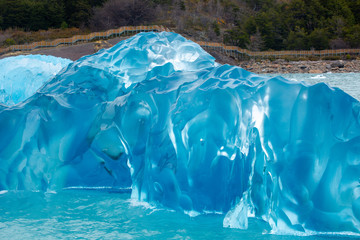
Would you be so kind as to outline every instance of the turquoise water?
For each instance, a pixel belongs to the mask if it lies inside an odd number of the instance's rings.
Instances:
[[[356,236],[335,235],[301,236],[285,236],[269,234],[269,230],[265,223],[258,220],[251,220],[249,224],[249,230],[223,228],[223,221],[224,215],[213,213],[198,215],[193,213],[186,214],[143,203],[138,203],[131,200],[129,191],[117,191],[105,189],[90,190],[78,189],[70,189],[55,193],[31,192],[0,192],[0,239],[272,239],[276,240],[285,239],[356,239]],[[360,100],[360,74],[351,73],[347,74],[289,74],[284,77],[298,81],[304,81],[310,84],[325,82],[333,87],[339,87],[354,97]]]
[[[278,236],[264,233],[265,226],[262,222],[254,220],[250,222],[248,230],[222,228],[223,215],[217,214],[207,214],[194,217],[167,209],[155,208],[147,204],[142,204],[131,201],[129,193],[124,193],[93,190],[77,190],[66,190],[56,193],[24,192],[3,192],[0,196],[0,239],[7,239],[272,239],[276,240],[285,239],[335,239],[342,238],[342,236]]]
[[[303,81],[309,84],[315,84],[320,82],[324,82],[331,87],[336,87],[341,89],[356,99],[360,100],[360,73],[326,73],[324,74],[281,74],[283,77],[297,81]],[[270,76],[279,76],[277,75],[271,74]]]

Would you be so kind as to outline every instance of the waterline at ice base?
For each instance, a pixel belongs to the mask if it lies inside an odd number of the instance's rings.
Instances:
[[[0,105],[0,191],[56,191],[66,188],[90,188],[131,189],[131,198],[158,206],[186,212],[204,214],[210,212],[223,213],[223,227],[247,228],[249,218],[262,219],[275,234],[326,233],[359,234],[360,227],[360,103],[339,89],[329,88],[326,84],[308,85],[278,77],[272,78],[256,75],[238,67],[218,64],[213,58],[196,44],[175,33],[142,33],[123,41],[111,48],[83,58],[69,64],[27,99],[15,105]],[[33,80],[18,76],[24,86]]]

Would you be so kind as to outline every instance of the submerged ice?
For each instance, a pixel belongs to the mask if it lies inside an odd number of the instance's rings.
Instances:
[[[246,71],[238,67],[217,64],[214,59],[196,44],[175,33],[141,33],[112,47],[72,63],[26,100],[13,107],[0,106],[0,190],[55,190],[67,187],[95,187],[132,188],[132,197],[138,200],[161,204],[174,209],[200,212],[215,211],[224,213],[224,226],[246,228],[248,217],[255,217],[267,221],[275,232],[311,231],[320,232],[360,231],[360,106],[359,102],[338,89],[332,89],[323,83],[311,86],[289,81],[280,77],[267,78]],[[28,78],[20,78],[25,85]]]

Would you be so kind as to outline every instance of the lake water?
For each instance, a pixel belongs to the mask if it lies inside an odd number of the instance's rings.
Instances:
[[[279,240],[302,239],[306,240],[323,239],[339,239],[345,237],[351,239],[355,237],[329,235],[317,236],[279,236],[265,233],[266,227],[262,222],[255,220],[249,221],[249,230],[223,228],[223,215],[217,214],[207,214],[194,217],[167,209],[154,208],[146,204],[141,204],[130,201],[130,193],[124,193],[95,190],[76,190],[72,189],[54,193],[26,192],[3,192],[0,196],[0,239],[246,239]]]
[[[104,189],[93,190],[75,189],[70,189],[54,193],[32,192],[12,192],[0,191],[0,239],[263,239],[285,240],[296,239],[357,239],[359,236],[333,235],[303,236],[283,236],[269,234],[265,224],[257,220],[250,220],[249,229],[245,230],[223,228],[223,221],[224,215],[218,214],[205,214],[192,217],[183,213],[139,203],[130,200],[130,191],[111,191]],[[347,74],[290,74],[284,75],[286,78],[309,83],[325,82],[331,86],[341,88],[355,98],[360,99],[360,74],[349,73]]]
[[[303,81],[309,84],[315,84],[320,82],[324,82],[331,87],[336,87],[341,89],[356,99],[360,100],[360,73],[327,73],[323,74],[280,74],[282,76],[289,79],[296,81]],[[272,74],[268,76],[278,76],[279,74],[275,75]]]

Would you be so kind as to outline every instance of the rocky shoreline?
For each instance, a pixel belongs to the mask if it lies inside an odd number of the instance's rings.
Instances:
[[[239,62],[239,66],[249,71],[257,73],[309,73],[318,74],[330,72],[335,73],[351,73],[349,72],[360,73],[360,60],[339,60],[333,61],[329,60],[307,61],[287,61],[282,59],[278,59],[274,61],[266,60],[257,61],[253,60]]]
[[[349,60],[322,60],[312,61],[308,60],[304,61],[290,61],[283,59],[278,59],[273,61],[267,60],[253,60],[239,61],[227,55],[217,51],[211,50],[207,50],[219,63],[224,64],[236,65],[241,67],[249,71],[256,73],[285,73],[283,74],[292,73],[307,73],[320,74],[329,72],[336,73],[348,73],[352,72],[356,73],[360,73],[360,58]]]

